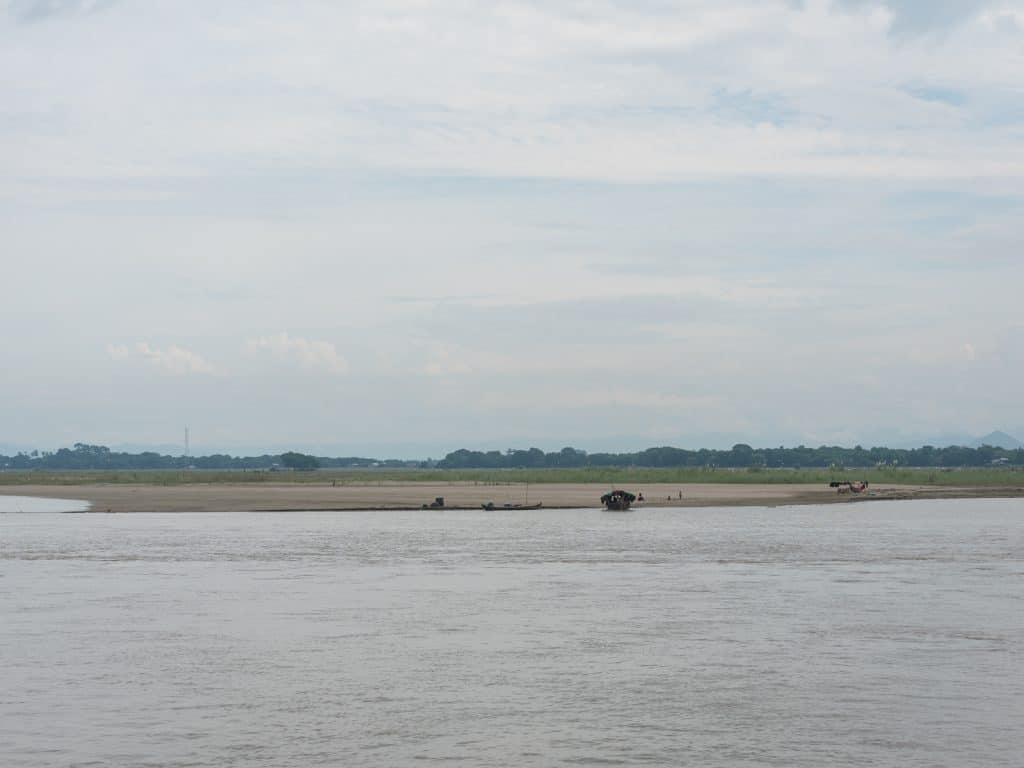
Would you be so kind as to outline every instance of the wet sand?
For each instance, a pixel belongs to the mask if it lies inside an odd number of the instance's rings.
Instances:
[[[506,504],[537,504],[552,508],[600,508],[600,496],[610,488],[602,484],[513,484],[402,482],[327,484],[269,483],[233,484],[147,485],[138,484],[20,485],[0,486],[0,494],[85,500],[94,512],[184,512],[418,509],[443,496],[446,508],[477,508],[490,501],[500,508]],[[645,500],[638,507],[775,506],[798,504],[844,503],[881,499],[1016,497],[1024,496],[1024,488],[955,487],[880,485],[860,494],[837,494],[836,490],[823,485],[787,484],[659,484],[629,489],[644,494]]]

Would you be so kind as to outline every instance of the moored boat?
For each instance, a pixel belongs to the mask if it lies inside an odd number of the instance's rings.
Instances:
[[[620,511],[629,509],[631,504],[637,499],[636,495],[624,490],[618,489],[614,489],[605,494],[601,497],[601,501],[608,510]]]

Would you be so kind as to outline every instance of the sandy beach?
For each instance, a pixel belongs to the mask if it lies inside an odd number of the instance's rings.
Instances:
[[[170,485],[113,484],[49,485],[16,485],[0,487],[0,494],[85,500],[90,503],[92,512],[183,512],[417,509],[443,496],[446,508],[477,508],[490,501],[500,508],[506,504],[540,504],[552,508],[597,508],[608,486],[600,484],[516,484],[384,482],[380,483],[324,484],[268,483]],[[793,484],[659,484],[629,489],[645,495],[638,507],[775,506],[798,504],[846,503],[880,499],[1002,497],[1024,495],[1023,488],[993,488],[890,485],[871,487],[866,493],[841,495],[828,486]]]

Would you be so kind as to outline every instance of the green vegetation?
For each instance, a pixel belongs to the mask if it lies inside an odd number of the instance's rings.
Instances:
[[[0,472],[0,485],[36,484],[61,485],[104,483],[131,483],[165,485],[280,482],[289,483],[385,484],[407,482],[510,484],[592,483],[638,487],[660,483],[673,484],[698,483],[749,484],[826,484],[832,480],[865,480],[873,484],[909,484],[913,485],[1015,487],[1024,486],[1024,472],[1018,469],[974,468],[939,470],[932,468],[883,467],[851,470],[829,469],[736,469],[613,467],[586,467],[574,469],[459,469],[321,469],[314,472],[226,470],[109,470],[35,471],[13,470]]]
[[[277,455],[266,454],[258,456],[238,457],[222,454],[203,456],[169,456],[153,452],[131,453],[112,451],[104,446],[77,443],[71,448],[62,448],[54,452],[43,451],[21,452],[14,456],[0,455],[0,470],[131,470],[135,471],[189,469],[214,470],[262,470],[279,469],[308,470],[323,467],[353,468],[382,466],[389,467],[405,467],[407,462],[393,460],[381,461],[372,458],[352,457],[331,458],[314,456],[293,452]]]
[[[538,449],[481,452],[462,449],[448,454],[437,466],[449,469],[477,468],[492,469],[537,468],[630,467],[673,468],[746,468],[757,469],[855,467],[989,467],[996,463],[1018,466],[1024,465],[1024,449],[1004,449],[986,445],[978,448],[951,446],[940,448],[925,446],[916,449],[864,448],[860,446],[849,448],[834,446],[756,449],[741,443],[728,450],[689,450],[670,447],[656,447],[633,453],[589,453],[568,447],[556,452],[546,453]]]
[[[911,450],[879,448],[841,447],[757,449],[741,443],[728,450],[687,450],[665,447],[625,454],[590,454],[569,447],[549,454],[537,449],[481,452],[456,450],[437,463],[357,458],[323,458],[295,452],[254,457],[209,456],[199,457],[175,457],[149,453],[132,454],[113,452],[106,447],[77,443],[73,449],[0,457],[0,485],[27,484],[128,483],[161,484],[288,482],[383,483],[387,482],[562,483],[593,483],[638,486],[657,483],[824,483],[838,479],[866,480],[870,482],[931,485],[1012,486],[1023,485],[1024,449],[946,447],[941,449],[928,446]]]
[[[280,456],[282,466],[288,469],[299,471],[311,471],[320,468],[320,462],[315,456],[294,452],[286,452]]]
[[[319,468],[379,468],[402,469],[413,468],[509,470],[518,469],[604,469],[608,468],[749,469],[754,472],[765,469],[912,467],[952,468],[1006,466],[1024,466],[1024,448],[1006,449],[986,445],[976,448],[957,446],[902,449],[825,446],[810,448],[804,446],[755,449],[745,444],[738,444],[727,450],[689,450],[670,447],[651,448],[633,453],[591,453],[568,447],[548,454],[536,448],[486,452],[461,449],[450,453],[437,463],[352,457],[319,457],[293,452],[276,455],[237,457],[221,454],[194,457],[162,455],[150,452],[134,454],[111,451],[103,446],[76,443],[72,449],[63,448],[55,452],[20,453],[15,456],[0,456],[0,470],[162,470],[185,469],[218,470],[266,470],[275,469],[309,470]]]

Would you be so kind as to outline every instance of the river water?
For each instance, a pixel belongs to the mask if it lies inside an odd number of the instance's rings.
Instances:
[[[127,515],[2,514],[0,522],[0,765],[19,766],[397,766],[431,764],[508,766],[601,765],[712,766],[1021,766],[1024,745],[1024,500],[927,501],[774,508],[529,511]]]

